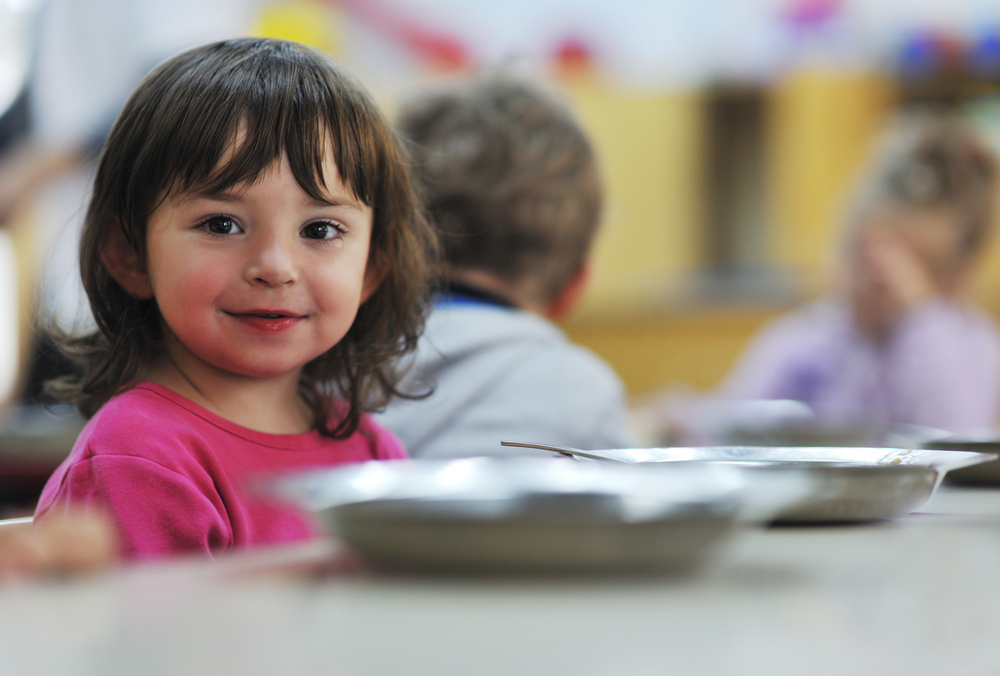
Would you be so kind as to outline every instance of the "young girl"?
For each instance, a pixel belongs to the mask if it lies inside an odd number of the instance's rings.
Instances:
[[[196,48],[161,64],[136,89],[113,128],[101,158],[81,241],[80,267],[98,331],[62,341],[83,366],[82,377],[52,388],[90,419],[69,456],[45,485],[35,520],[85,505],[111,514],[124,557],[148,557],[188,551],[206,552],[304,539],[315,533],[306,515],[254,494],[252,482],[275,472],[406,456],[398,441],[364,414],[396,394],[395,359],[413,348],[423,323],[425,290],[435,248],[433,236],[414,195],[406,165],[391,129],[363,89],[335,63],[311,49],[282,40],[239,39]]]
[[[994,221],[995,165],[990,151],[968,128],[948,118],[922,115],[906,119],[886,137],[855,198],[846,230],[841,290],[836,297],[815,303],[777,321],[758,337],[724,385],[723,393],[736,398],[791,398],[809,404],[819,420],[834,425],[860,426],[876,432],[897,425],[914,424],[958,430],[994,426],[1000,409],[1000,340],[992,320],[969,304],[967,295],[970,278],[989,237]]]

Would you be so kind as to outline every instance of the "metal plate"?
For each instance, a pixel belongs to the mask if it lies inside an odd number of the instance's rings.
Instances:
[[[946,436],[921,442],[920,447],[924,449],[933,449],[945,451],[970,452],[976,452],[994,454],[1000,454],[1000,432],[973,436]],[[947,479],[949,483],[976,485],[1000,485],[1000,460],[994,459],[986,462],[959,468],[947,473]]]
[[[765,496],[775,488],[796,480],[807,481],[810,488],[807,494],[777,511],[771,520],[775,523],[811,523],[871,521],[905,516],[928,500],[947,472],[992,461],[996,455],[974,452],[920,449],[833,447],[771,447],[739,446],[614,449],[587,451],[535,444],[524,444],[582,458],[629,464],[663,463],[708,464],[738,467],[746,473],[752,495]],[[505,445],[522,445],[518,442],[504,442]]]
[[[638,466],[580,463],[554,458],[470,458],[447,461],[422,460],[379,462],[305,474],[280,481],[277,492],[319,513],[328,530],[375,565],[437,571],[541,573],[645,572],[678,573],[695,569],[738,523],[744,485],[742,474],[732,468],[707,466]]]

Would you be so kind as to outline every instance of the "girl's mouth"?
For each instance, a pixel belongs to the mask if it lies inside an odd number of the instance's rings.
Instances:
[[[242,324],[254,330],[271,333],[284,331],[294,327],[304,320],[304,316],[270,312],[249,312],[247,313],[229,313],[232,317]]]

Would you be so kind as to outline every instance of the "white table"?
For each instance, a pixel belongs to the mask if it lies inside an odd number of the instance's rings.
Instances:
[[[942,488],[917,514],[892,522],[855,526],[748,529],[729,541],[698,574],[679,578],[537,579],[436,578],[368,573],[318,574],[308,570],[338,548],[331,542],[235,556],[217,563],[182,561],[117,570],[96,578],[13,584],[0,589],[0,675],[212,674],[465,675],[565,674],[603,676],[669,674],[949,674],[1000,674],[1000,490]]]

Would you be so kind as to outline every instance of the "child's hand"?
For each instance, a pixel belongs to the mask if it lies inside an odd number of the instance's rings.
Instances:
[[[97,570],[111,565],[117,557],[116,540],[111,522],[100,515],[89,512],[76,512],[63,515],[49,516],[37,523],[25,523],[0,527],[0,581],[11,578],[80,573]]]
[[[859,234],[849,285],[856,318],[862,326],[878,335],[884,335],[904,313],[942,293],[928,265],[902,236],[889,229],[872,227]]]

